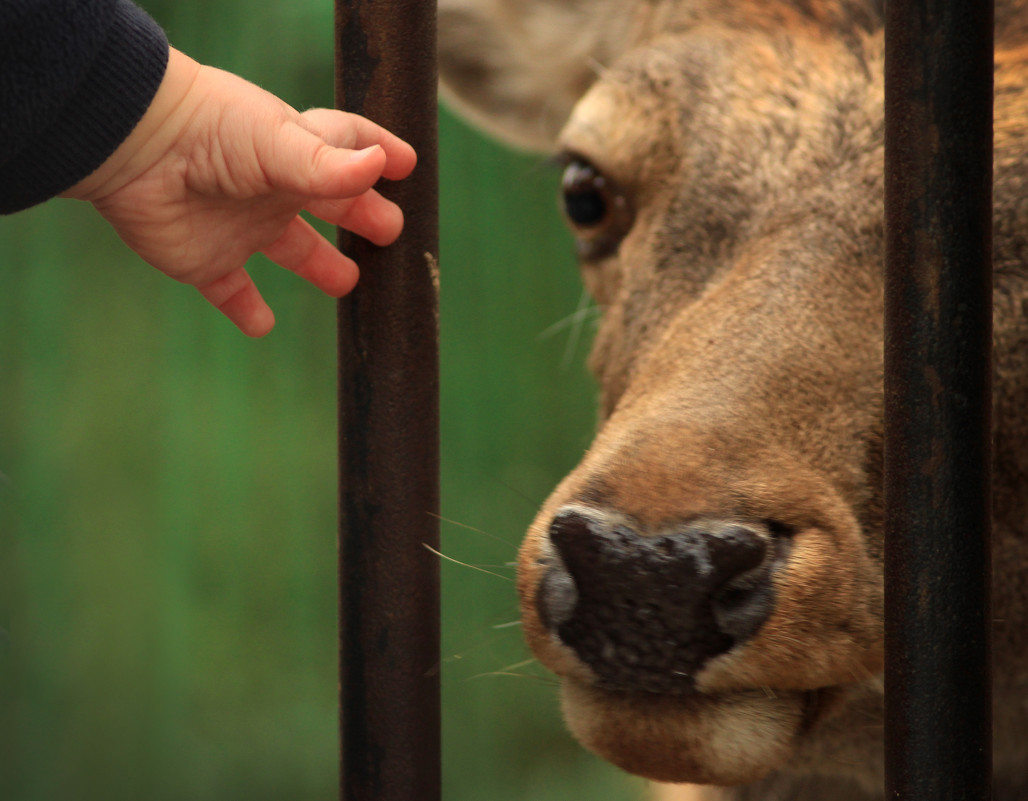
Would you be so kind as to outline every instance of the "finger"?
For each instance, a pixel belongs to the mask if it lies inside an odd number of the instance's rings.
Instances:
[[[382,146],[388,160],[382,176],[391,180],[398,180],[407,177],[416,165],[417,157],[413,147],[396,135],[362,116],[331,109],[318,108],[303,112],[297,121],[300,125],[334,147],[353,149],[361,149],[375,145]]]
[[[342,227],[380,246],[390,245],[403,232],[404,216],[399,206],[383,197],[373,189],[358,197],[345,200],[314,200],[306,207],[312,214],[325,221]]]
[[[259,155],[261,168],[272,186],[298,196],[322,198],[342,198],[358,196],[373,186],[382,175],[387,158],[383,149],[376,144],[358,151],[332,147],[315,135],[297,125],[289,125],[275,133],[275,138]]]
[[[299,216],[291,221],[282,235],[262,252],[274,262],[298,275],[332,297],[341,297],[352,290],[357,281],[359,273],[356,264],[325,239],[308,223]]]
[[[197,288],[201,294],[232,321],[244,334],[253,337],[262,337],[272,330],[274,323],[274,315],[260,294],[246,270],[239,268],[210,283]]]

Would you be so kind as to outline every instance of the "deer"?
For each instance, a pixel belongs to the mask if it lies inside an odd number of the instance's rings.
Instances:
[[[560,193],[586,288],[601,311],[589,363],[599,388],[599,423],[590,449],[542,505],[519,550],[517,583],[525,640],[536,658],[559,678],[565,724],[582,745],[624,770],[653,780],[665,801],[869,801],[883,798],[883,0],[442,0],[439,11],[440,84],[445,102],[484,131],[513,147],[554,156],[562,166]],[[995,794],[1002,801],[1028,798],[1028,167],[1028,2],[1000,0],[996,7],[994,198],[993,621]]]

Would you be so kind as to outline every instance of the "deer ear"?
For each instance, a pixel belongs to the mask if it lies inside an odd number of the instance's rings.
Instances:
[[[455,111],[496,137],[521,149],[549,151],[575,104],[594,81],[599,70],[608,65],[630,37],[636,2],[629,0],[441,0],[439,8],[439,63],[443,98]]]

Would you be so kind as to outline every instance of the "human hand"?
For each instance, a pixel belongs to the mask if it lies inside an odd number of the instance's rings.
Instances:
[[[152,104],[132,134],[100,168],[63,195],[91,201],[134,252],[170,277],[194,286],[248,336],[262,336],[273,328],[274,316],[243,266],[258,251],[336,298],[348,293],[357,282],[358,268],[298,214],[302,209],[384,246],[399,237],[403,223],[402,211],[371,188],[380,177],[395,180],[408,176],[416,162],[415,150],[402,140],[360,116],[326,109],[298,112],[273,95],[234,75],[201,65],[172,48],[167,72]]]

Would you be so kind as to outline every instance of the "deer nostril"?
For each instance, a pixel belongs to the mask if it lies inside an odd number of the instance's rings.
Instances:
[[[773,590],[769,578],[770,564],[752,576],[748,576],[741,582],[729,582],[715,593],[711,601],[712,612],[719,629],[732,637],[737,642],[746,640],[753,636],[770,614],[773,608]]]
[[[616,523],[599,513],[573,506],[556,515],[550,527],[550,538],[555,554],[536,591],[536,608],[544,625],[570,647],[607,685],[663,692],[681,691],[691,685],[693,673],[706,661],[756,633],[773,608],[771,572],[774,563],[771,533],[767,528],[730,521],[704,521],[690,524],[670,534],[643,536],[624,523]]]
[[[760,566],[765,560],[768,548],[767,540],[759,535],[751,527],[733,523],[708,522],[704,525],[705,543],[718,578],[726,583]]]
[[[578,592],[574,581],[561,564],[552,564],[542,578],[537,593],[537,610],[544,625],[547,629],[554,631],[571,618],[578,601]]]

